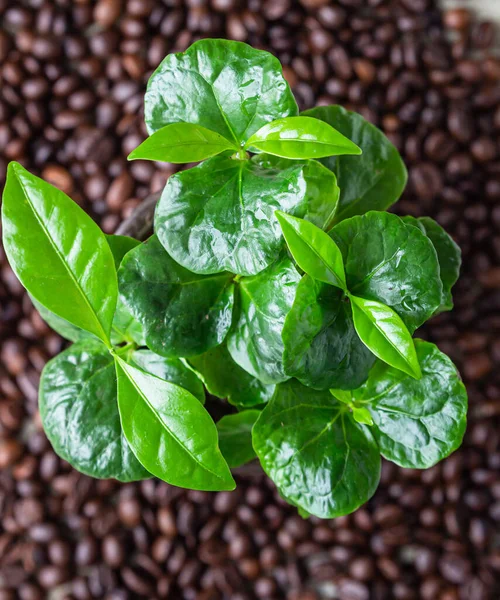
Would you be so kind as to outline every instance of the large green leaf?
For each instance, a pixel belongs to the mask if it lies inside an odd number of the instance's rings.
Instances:
[[[351,513],[368,500],[376,490],[380,475],[380,453],[369,427],[356,423],[350,414],[347,406],[339,402],[328,392],[313,391],[293,380],[278,386],[275,394],[254,425],[252,435],[254,448],[264,469],[284,496],[308,512],[320,518],[331,518]]]
[[[180,122],[167,125],[154,133],[129,154],[128,160],[144,159],[167,162],[177,164],[199,162],[227,150],[238,151],[239,147],[217,133],[198,125]]]
[[[384,304],[350,295],[351,304],[355,329],[363,343],[381,360],[417,379],[421,377],[421,372],[416,354],[414,343],[408,330],[400,317],[390,308]]]
[[[238,287],[239,317],[229,334],[227,342],[229,351],[235,362],[248,372],[266,384],[276,384],[289,378],[284,371],[282,357],[284,348],[281,336],[286,316],[291,309],[300,277],[288,256],[283,256],[267,269],[258,275],[241,279]]]
[[[443,284],[442,299],[441,304],[437,312],[447,311],[453,309],[453,301],[451,291],[459,276],[461,264],[461,249],[439,224],[429,217],[421,217],[417,219],[414,217],[406,216],[402,219],[407,223],[419,227],[424,234],[430,239],[436,250],[440,267],[440,276]]]
[[[220,449],[228,464],[232,468],[236,468],[254,459],[256,455],[252,445],[252,427],[260,414],[260,410],[247,410],[234,414],[223,416],[217,423],[217,427],[219,434]]]
[[[422,372],[422,378],[417,380],[394,368],[378,362],[371,372],[368,380],[365,385],[353,393],[353,398],[357,404],[370,409],[374,422],[373,430],[383,456],[401,466],[409,468],[428,468],[447,456],[460,446],[466,428],[467,396],[465,388],[454,365],[446,355],[440,352],[435,345],[416,339],[415,344]]]
[[[362,156],[345,156],[326,158],[321,161],[336,174],[341,191],[339,210],[336,216],[337,221],[372,210],[385,210],[398,200],[404,190],[407,180],[407,170],[397,150],[384,134],[360,115],[346,110],[337,104],[315,108],[305,111],[303,115],[320,119],[336,129],[362,149]]]
[[[320,158],[335,155],[361,155],[361,149],[343,135],[328,124],[318,119],[304,116],[298,116],[279,119],[263,126],[247,141],[246,148],[255,148],[263,152],[290,159],[299,159]]]
[[[273,396],[275,385],[266,385],[243,369],[233,360],[224,343],[200,355],[187,359],[188,365],[199,377],[205,385],[209,393],[220,398],[227,399],[229,403],[239,407],[251,407],[266,403]]]
[[[442,284],[439,275],[439,265],[435,249],[430,240],[419,229],[407,225],[396,215],[379,212],[370,212],[365,215],[353,217],[338,224],[331,230],[330,234],[339,247],[343,255],[348,289],[352,294],[370,300],[382,302],[396,311],[411,333],[434,314],[441,302]]]
[[[60,190],[29,173],[19,163],[10,163],[3,195],[2,216],[3,240],[5,251],[14,272],[31,295],[49,310],[72,324],[97,336],[109,345],[110,331],[117,300],[117,284],[113,258],[105,237],[98,227],[82,209]]]
[[[224,339],[231,325],[234,298],[233,277],[230,273],[222,273],[215,276],[203,276],[192,273],[178,265],[167,253],[154,235],[146,242],[129,252],[123,261],[118,273],[121,298],[126,306],[144,328],[148,347],[156,353],[168,357],[182,357],[200,354],[221,343]]]
[[[276,214],[289,249],[300,268],[316,280],[335,286],[343,290],[347,289],[346,285],[342,254],[332,238],[321,229],[309,222],[279,211]]]
[[[131,451],[121,429],[117,400],[116,377],[113,358],[105,346],[96,339],[86,339],[75,344],[50,361],[44,368],[40,382],[39,399],[40,413],[45,431],[56,453],[78,470],[90,476],[101,478],[115,478],[121,481],[128,481],[146,478],[151,476],[140,464]]]
[[[155,476],[173,485],[199,490],[213,491],[234,489],[235,485],[228,467],[218,447],[217,429],[212,419],[197,398],[180,386],[169,383],[128,364],[119,357],[115,357],[116,370],[118,382],[118,403],[123,431],[133,452],[141,463]]]
[[[170,177],[158,204],[155,219],[155,231],[159,239],[172,258],[192,272],[206,274],[218,273],[226,270],[243,275],[257,274],[276,260],[283,245],[280,227],[274,213],[278,210],[303,216],[307,213],[309,200],[316,200],[317,180],[309,185],[305,177],[311,170],[309,163],[283,160],[273,161],[266,155],[255,156],[250,160],[235,160],[226,154],[208,160],[194,168],[178,173]],[[331,207],[331,198],[325,195],[325,202]],[[317,201],[310,211],[314,213],[318,210]],[[313,173],[317,178],[318,168]],[[332,184],[332,195],[335,190]]]
[[[148,83],[145,99],[145,121],[150,134],[168,124],[180,122],[193,123],[203,126],[238,144],[245,141],[255,132],[265,124],[279,118],[296,115],[298,110],[294,97],[283,75],[279,61],[272,55],[239,42],[213,39],[204,39],[190,46],[185,52],[168,55],[153,74]]]
[[[361,341],[354,328],[351,308],[343,298],[343,294],[339,289],[312,279],[306,275],[300,280],[292,308],[286,318],[282,333],[284,348],[283,360],[285,372],[288,376],[297,378],[304,384],[313,388],[326,390],[333,387],[337,388],[352,389],[359,387],[366,379],[376,358]]]
[[[131,354],[131,361],[137,366],[147,372],[168,382],[173,383],[187,390],[203,404],[205,403],[205,393],[203,384],[194,371],[190,369],[179,359],[171,359],[160,356],[149,350],[137,350]]]
[[[140,241],[128,236],[121,235],[107,234],[106,239],[113,255],[116,270],[118,270],[123,259],[127,253],[141,244]]]

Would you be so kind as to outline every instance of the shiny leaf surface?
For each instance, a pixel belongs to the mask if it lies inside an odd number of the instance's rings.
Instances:
[[[136,350],[131,356],[131,362],[145,371],[155,376],[168,382],[173,383],[183,388],[189,392],[203,404],[205,404],[205,393],[203,384],[193,370],[189,369],[180,359],[171,359],[160,356],[149,350]]]
[[[187,359],[188,366],[195,371],[206,387],[209,393],[223,399],[227,399],[229,403],[239,407],[251,407],[266,403],[273,396],[275,385],[266,385],[251,375],[237,364],[232,358],[225,344],[222,344],[200,355]]]
[[[433,315],[441,302],[442,285],[439,276],[439,265],[435,249],[429,239],[415,227],[409,227],[396,215],[378,212],[370,212],[365,215],[353,217],[338,224],[331,230],[330,234],[339,247],[343,256],[348,290],[354,295],[367,299],[382,302],[397,312],[411,333]]]
[[[255,452],[252,445],[252,427],[259,416],[261,411],[255,410],[247,410],[234,414],[227,415],[221,418],[217,423],[220,447],[222,453],[231,468],[236,468],[253,460],[256,456]]]
[[[460,446],[466,428],[467,393],[456,369],[450,359],[433,344],[420,340],[415,340],[416,351],[422,370],[422,379],[416,380],[398,370],[379,362],[374,367],[366,384],[353,394],[355,401],[360,405],[369,409],[374,421],[373,431],[383,456],[401,466],[408,468],[429,468],[448,455]]]
[[[380,476],[380,454],[370,428],[355,422],[344,404],[337,402],[329,392],[314,391],[292,380],[278,386],[275,394],[260,416],[253,428],[253,445],[264,469],[275,483],[282,494],[294,503],[319,518],[331,518],[351,513],[368,500],[376,490]]]
[[[121,481],[130,481],[151,477],[132,453],[121,429],[117,400],[116,378],[113,357],[102,343],[95,339],[88,339],[75,344],[50,361],[44,368],[40,382],[39,399],[40,413],[45,431],[56,453],[78,470],[93,477],[117,479]]]
[[[441,305],[437,311],[439,313],[453,309],[453,302],[451,290],[458,279],[461,265],[461,249],[439,224],[429,217],[421,217],[417,219],[413,217],[407,216],[402,218],[404,222],[419,227],[422,231],[432,242],[436,251],[440,267],[440,276],[443,286]]]
[[[149,80],[145,100],[145,121],[150,134],[168,124],[182,122],[197,124],[207,128],[234,142],[243,142],[264,125],[279,118],[296,115],[298,110],[294,97],[282,73],[281,65],[275,57],[264,51],[254,49],[240,42],[212,39],[206,39],[194,43],[184,53],[170,54],[165,58]]]
[[[282,334],[284,346],[283,360],[285,372],[288,376],[297,378],[304,384],[313,388],[325,390],[331,387],[349,389],[358,388],[366,379],[376,358],[361,341],[354,328],[351,309],[348,303],[342,300],[342,293],[339,289],[304,276],[299,283],[292,308],[286,318]]]
[[[237,151],[238,147],[235,143],[228,140],[217,133],[199,125],[188,123],[172,123],[156,131],[129,154],[128,160],[144,159],[148,160],[168,162],[176,164],[199,162],[228,150]]]
[[[160,241],[174,260],[194,273],[213,274],[226,270],[241,275],[257,274],[276,260],[283,245],[281,230],[275,215],[276,210],[302,215],[307,212],[307,200],[314,196],[305,179],[306,163],[272,161],[265,155],[256,156],[249,160],[235,160],[226,155],[212,158],[198,166],[171,176],[159,201],[155,217],[155,231]],[[312,210],[317,211],[317,204]]]
[[[118,357],[115,362],[118,382],[118,403],[123,431],[133,452],[141,463],[155,476],[173,485],[193,489],[211,491],[234,489],[235,485],[227,465],[218,447],[217,429],[209,414],[192,394],[179,386],[169,383],[128,364]]]
[[[7,257],[14,272],[31,295],[49,310],[72,324],[93,334],[108,344],[117,298],[117,284],[113,258],[105,237],[99,228],[83,210],[60,190],[29,173],[19,163],[10,163],[3,195],[2,215],[3,243]]]
[[[292,216],[277,210],[276,214],[289,249],[299,267],[314,279],[337,287],[345,290],[346,286],[343,260],[341,252],[330,236],[310,222]]]
[[[334,155],[357,155],[361,154],[360,148],[350,140],[328,124],[318,119],[305,116],[298,116],[279,119],[263,126],[247,141],[246,148],[255,148],[263,152],[286,158],[297,159],[321,158]]]
[[[121,298],[126,306],[144,328],[148,347],[156,353],[168,357],[182,357],[200,354],[221,343],[224,339],[231,325],[234,296],[232,280],[233,276],[228,273],[222,273],[216,276],[202,276],[189,272],[174,261],[166,252],[154,235],[146,242],[128,253],[123,261],[118,273]]]
[[[394,310],[382,303],[357,297],[351,295],[350,298],[355,329],[360,338],[373,354],[383,361],[417,379],[421,377],[421,373],[412,337],[402,320]]]
[[[321,161],[336,174],[341,191],[339,209],[335,218],[337,222],[352,216],[366,213],[371,210],[386,210],[399,199],[406,185],[407,179],[407,170],[396,148],[380,130],[367,121],[359,114],[348,111],[337,105],[318,107],[305,111],[303,115],[319,119],[329,124],[361,148],[363,154],[359,156],[345,156],[325,158]]]
[[[257,276],[240,279],[238,290],[239,315],[227,339],[228,348],[233,360],[249,373],[267,384],[276,384],[289,378],[284,371],[282,357],[284,349],[281,336],[286,316],[291,308],[300,277],[290,259],[285,256]]]

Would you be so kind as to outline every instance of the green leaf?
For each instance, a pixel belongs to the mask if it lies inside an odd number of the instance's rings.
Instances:
[[[314,391],[292,380],[278,386],[275,394],[258,419],[253,428],[253,445],[265,471],[275,483],[282,494],[297,506],[320,518],[331,518],[351,513],[367,501],[375,492],[380,476],[380,454],[374,438],[369,428],[355,422],[344,404],[338,402],[328,391],[322,392]]]
[[[199,125],[181,122],[169,124],[156,131],[129,154],[128,160],[142,159],[167,162],[178,164],[198,162],[221,153],[227,150],[238,151],[239,147],[217,133]]]
[[[308,201],[315,198],[314,184],[308,185],[305,178],[308,163],[298,163],[294,161],[270,161],[267,155],[254,156],[251,160],[234,160],[225,154],[208,160],[194,168],[178,173],[170,177],[158,204],[155,217],[155,231],[162,244],[175,261],[196,274],[214,274],[225,270],[242,275],[257,274],[276,260],[283,246],[281,229],[274,213],[278,210],[303,216],[308,211]],[[317,205],[310,210],[317,211]]]
[[[368,409],[361,407],[353,407],[352,411],[354,420],[359,423],[371,426],[373,425],[373,419]]]
[[[293,161],[268,154],[263,154],[254,159],[262,168],[284,170],[301,166],[305,184],[305,190],[301,207],[296,210],[305,219],[326,231],[330,228],[336,212],[340,193],[334,173],[315,160]]]
[[[113,321],[111,336],[111,342],[115,345],[125,342],[134,342],[139,345],[146,345],[145,335],[144,330],[140,322],[136,320],[127,307],[125,306],[120,297],[118,299]],[[140,245],[141,242],[131,237],[119,235],[105,235],[111,249],[115,263],[116,270],[118,270],[125,255],[134,248]]]
[[[342,255],[339,249],[330,236],[310,222],[292,216],[277,210],[276,214],[289,249],[300,268],[316,280],[338,287],[343,290],[347,289]]]
[[[64,338],[73,342],[77,342],[86,339],[96,339],[93,335],[89,333],[56,315],[50,311],[34,298],[30,295],[30,299],[44,321],[57,333]]]
[[[284,349],[283,360],[285,372],[288,376],[297,378],[306,386],[324,390],[332,387],[348,389],[358,388],[367,378],[370,370],[376,358],[361,341],[354,328],[351,309],[348,302],[343,299],[343,293],[337,288],[314,280],[306,275],[300,281],[292,307],[286,318],[282,334]]]
[[[422,371],[422,379],[416,380],[398,370],[379,362],[374,367],[366,384],[353,394],[356,402],[369,409],[374,421],[373,431],[383,456],[401,466],[408,468],[429,468],[448,455],[460,446],[466,427],[467,393],[456,369],[450,359],[433,344],[415,339],[416,350]]]
[[[117,284],[113,258],[105,237],[98,227],[82,209],[60,190],[29,173],[19,163],[10,163],[3,195],[2,216],[3,242],[7,257],[14,272],[30,294],[47,309],[76,326],[95,335],[109,345],[110,332],[117,299]]]
[[[429,239],[415,227],[408,226],[396,215],[378,212],[370,212],[365,215],[353,217],[338,224],[330,231],[330,235],[340,248],[343,256],[348,290],[354,295],[367,299],[381,302],[396,311],[411,333],[433,315],[441,302],[442,286],[439,274],[439,265],[435,249]]]
[[[246,143],[246,148],[255,148],[263,152],[286,158],[297,159],[321,158],[334,155],[359,155],[362,151],[358,146],[328,124],[318,119],[305,116],[294,116],[276,120],[261,127]]]
[[[234,414],[227,415],[221,418],[217,423],[217,427],[219,434],[220,450],[231,468],[236,468],[253,460],[256,456],[255,452],[252,445],[252,428],[261,411],[255,410],[247,410]]]
[[[435,311],[438,313],[453,309],[453,301],[451,291],[459,276],[461,264],[461,249],[439,224],[429,217],[421,217],[417,219],[413,217],[407,216],[402,219],[406,223],[419,227],[424,234],[430,239],[433,244],[436,251],[440,267],[440,275],[443,285],[442,298],[440,307]]]
[[[213,491],[234,489],[235,485],[228,467],[218,447],[216,427],[210,416],[199,401],[191,393],[177,385],[162,380],[128,364],[116,355],[115,361],[118,384],[118,403],[123,431],[133,452],[141,463],[154,475],[172,485],[198,490]]]
[[[190,369],[179,359],[171,359],[160,356],[149,350],[136,350],[131,356],[131,362],[143,370],[155,376],[168,382],[173,383],[183,388],[189,392],[203,404],[205,404],[205,393],[203,383],[197,376],[194,371]]]
[[[223,399],[227,399],[229,403],[239,407],[251,407],[267,403],[274,393],[275,386],[264,384],[239,366],[232,358],[225,344],[222,344],[198,356],[186,359],[187,363],[203,382],[209,393]]]
[[[95,339],[86,339],[75,344],[47,363],[42,373],[39,392],[39,408],[45,432],[57,454],[82,473],[99,478],[114,478],[124,482],[147,478],[151,476],[136,459],[122,433],[117,402],[117,388],[113,357],[102,343]]]
[[[356,331],[363,342],[379,359],[417,379],[421,377],[421,373],[412,337],[402,320],[395,311],[382,303],[350,295],[354,324]]]
[[[239,143],[245,141],[265,124],[279,118],[296,115],[298,110],[294,97],[283,75],[279,61],[272,55],[239,42],[213,39],[204,39],[193,44],[184,53],[170,54],[165,58],[149,80],[145,100],[145,121],[150,134],[168,124],[182,122],[198,124],[218,133],[229,140]]]
[[[156,353],[170,358],[190,356],[200,354],[221,343],[224,339],[231,325],[234,297],[233,276],[229,273],[222,273],[216,276],[202,276],[190,272],[175,262],[165,251],[155,235],[147,241],[127,254],[118,272],[120,295],[125,305],[144,328],[148,347]]]
[[[406,185],[407,179],[407,170],[397,150],[384,134],[360,115],[346,110],[340,106],[333,105],[314,108],[306,111],[302,115],[316,118],[332,126],[363,150],[362,156],[346,156],[326,158],[321,161],[336,174],[341,192],[339,209],[336,216],[337,221],[372,210],[386,210],[399,199]]]
[[[270,267],[258,275],[241,279],[238,286],[239,316],[228,336],[227,345],[233,360],[249,373],[265,384],[276,384],[289,378],[284,371],[282,357],[284,348],[281,336],[286,316],[291,308],[300,277],[288,256],[283,256]]]

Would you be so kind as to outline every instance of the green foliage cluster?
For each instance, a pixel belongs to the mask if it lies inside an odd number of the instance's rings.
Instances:
[[[452,307],[451,289],[459,274],[460,250],[444,230],[431,219],[402,218],[385,212],[401,195],[408,175],[399,154],[383,134],[360,116],[338,106],[318,107],[301,114],[276,58],[239,42],[202,40],[183,53],[167,56],[151,77],[145,99],[145,118],[150,135],[129,158],[200,164],[171,176],[156,207],[154,236],[142,243],[127,237],[104,235],[93,221],[62,192],[13,163],[9,167],[2,208],[3,240],[9,262],[46,322],[74,344],[46,365],[40,382],[40,410],[45,430],[57,453],[77,469],[92,476],[129,481],[154,476],[177,486],[200,490],[232,490],[235,484],[230,470],[257,458],[284,497],[304,513],[330,518],[352,512],[372,496],[379,482],[381,457],[410,468],[428,468],[458,448],[466,426],[467,396],[453,363],[431,343],[412,338],[415,330],[431,317]],[[205,407],[205,392],[228,402],[227,415],[215,423]]]

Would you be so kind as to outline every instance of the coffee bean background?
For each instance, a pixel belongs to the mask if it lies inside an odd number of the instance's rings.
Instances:
[[[110,233],[149,193],[161,190],[173,166],[126,161],[125,157],[146,135],[142,119],[142,103],[147,77],[167,53],[182,50],[201,36],[239,39],[277,54],[302,108],[335,101],[359,112],[383,129],[402,152],[410,172],[408,189],[395,210],[402,214],[433,215],[455,238],[465,252],[462,277],[455,289],[455,311],[434,319],[421,333],[451,355],[463,374],[470,397],[469,425],[463,447],[446,461],[423,473],[384,464],[381,486],[373,500],[351,516],[329,521],[303,520],[278,497],[272,484],[263,477],[240,481],[236,492],[212,494],[179,490],[157,481],[123,485],[110,481],[94,481],[76,472],[54,455],[42,431],[37,408],[37,386],[44,363],[63,348],[63,342],[41,320],[0,253],[0,600],[169,598],[191,600],[317,600],[328,597],[343,600],[498,600],[500,593],[500,61],[494,53],[495,26],[459,9],[442,14],[431,0],[14,0],[0,0],[0,188],[8,161],[17,160],[69,194]]]

